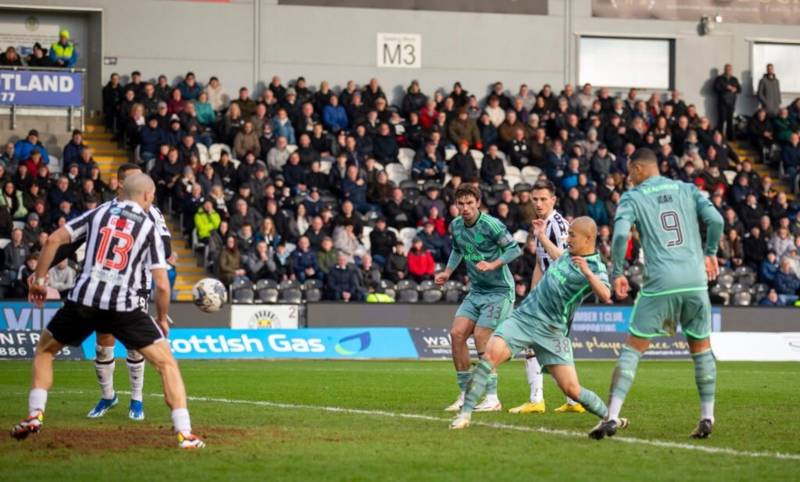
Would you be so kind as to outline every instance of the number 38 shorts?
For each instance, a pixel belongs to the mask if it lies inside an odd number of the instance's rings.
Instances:
[[[524,320],[518,318],[516,313],[514,313],[495,330],[493,335],[502,338],[508,346],[513,358],[522,351],[526,349],[532,349],[536,354],[537,359],[542,367],[553,365],[574,365],[573,353],[570,339],[562,333],[561,328],[536,319]]]
[[[513,296],[506,293],[479,293],[471,291],[463,300],[456,313],[455,317],[464,317],[476,322],[475,325],[495,330],[500,323],[507,318],[509,313],[513,307]]]
[[[110,311],[89,307],[70,301],[66,301],[63,307],[59,309],[46,328],[60,344],[72,346],[78,346],[95,331],[100,333],[111,334],[122,343],[129,350],[139,349],[150,345],[165,338],[160,328],[150,316],[139,308],[129,312]]]

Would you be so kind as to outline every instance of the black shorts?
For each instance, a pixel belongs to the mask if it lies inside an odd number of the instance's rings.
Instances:
[[[65,345],[78,346],[95,331],[106,334],[111,334],[129,350],[139,349],[150,345],[165,338],[160,328],[148,314],[138,309],[130,312],[122,312],[106,310],[85,306],[71,301],[66,301],[63,307],[59,309],[47,326],[47,330],[52,334],[56,341]]]

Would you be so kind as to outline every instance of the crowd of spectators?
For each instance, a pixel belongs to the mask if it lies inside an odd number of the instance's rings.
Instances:
[[[32,47],[29,55],[22,57],[14,46],[8,46],[0,55],[0,67],[22,67],[24,66],[38,68],[71,68],[75,66],[78,58],[78,52],[74,44],[70,39],[70,32],[64,29],[59,32],[59,39],[51,44],[49,49],[43,47],[40,42],[36,42]]]
[[[361,300],[381,287],[381,280],[428,280],[447,259],[450,248],[448,224],[457,214],[452,193],[461,182],[477,183],[482,187],[484,208],[499,219],[524,245],[524,254],[511,265],[519,296],[527,292],[535,259],[535,245],[524,237],[534,213],[528,183],[520,182],[519,173],[526,171],[556,184],[560,212],[568,219],[587,214],[599,224],[598,249],[608,261],[615,208],[627,188],[627,160],[637,148],[647,147],[657,152],[661,174],[694,184],[708,195],[726,219],[726,226],[718,256],[723,267],[749,267],[770,290],[764,303],[787,304],[796,301],[800,280],[800,217],[797,206],[754,170],[752,159],[741,159],[731,144],[734,122],[727,112],[720,113],[721,132],[677,91],[643,97],[634,88],[619,98],[606,88],[564,86],[559,92],[545,84],[537,93],[524,84],[512,93],[499,81],[492,85],[487,96],[469,93],[457,81],[450,92],[438,90],[427,95],[415,80],[394,106],[376,78],[360,88],[353,81],[337,92],[324,80],[315,90],[301,76],[286,85],[276,76],[256,98],[243,86],[231,100],[216,76],[203,86],[191,72],[174,85],[163,75],[151,84],[135,71],[126,85],[114,73],[103,90],[105,125],[156,180],[161,207],[180,217],[183,233],[205,249],[208,269],[229,285],[239,280],[319,280],[329,300]],[[0,205],[8,205],[14,219],[22,220],[41,192],[49,190],[42,223],[53,227],[114,189],[101,181],[91,163],[91,150],[67,146],[72,162],[54,187],[30,187],[43,174],[47,178],[46,161],[38,160],[21,176],[31,183],[23,188],[16,180],[4,189]],[[760,108],[744,132],[767,163],[773,163],[794,187],[800,148],[800,102],[770,113]],[[727,67],[715,83],[722,104],[739,94],[738,82]],[[627,263],[642,262],[636,234],[631,237]],[[7,268],[20,270],[25,257],[16,253]],[[463,268],[453,279],[467,282]],[[80,132],[75,133],[71,144],[80,145]],[[21,175],[7,168],[4,177]],[[60,195],[62,184],[73,196]]]

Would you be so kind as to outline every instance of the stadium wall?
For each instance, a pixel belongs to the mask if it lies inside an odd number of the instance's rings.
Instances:
[[[19,8],[25,14],[50,15],[53,9],[99,9],[101,20],[87,20],[87,35],[97,32],[102,40],[102,57],[114,65],[90,66],[101,70],[100,83],[112,72],[127,74],[137,68],[148,78],[163,72],[172,79],[192,69],[203,82],[211,75],[218,75],[232,96],[241,85],[260,90],[274,73],[286,80],[302,74],[315,87],[323,78],[341,86],[351,78],[363,85],[370,77],[378,77],[395,102],[412,78],[420,80],[426,93],[440,87],[449,91],[454,80],[460,80],[467,90],[484,96],[490,83],[501,78],[510,89],[524,82],[538,89],[545,81],[557,86],[577,81],[578,37],[584,35],[675,39],[674,81],[688,102],[696,103],[701,110],[713,115],[713,99],[708,96],[711,78],[725,62],[732,62],[747,95],[740,96],[740,110],[748,111],[753,108],[750,44],[754,39],[796,43],[798,36],[797,26],[721,23],[711,35],[698,36],[697,21],[659,21],[591,17],[591,0],[547,0],[548,15],[501,14],[279,5],[279,0],[239,0],[204,2],[177,0],[140,0],[132,3],[109,0],[47,0],[32,5],[20,2],[5,4]],[[377,36],[378,32],[421,34],[421,69],[376,67]],[[96,95],[90,99],[92,109],[98,107]]]

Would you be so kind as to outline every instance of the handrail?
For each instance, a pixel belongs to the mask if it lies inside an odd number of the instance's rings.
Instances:
[[[0,70],[27,71],[56,71],[74,73],[86,73],[88,70],[85,68],[67,68],[55,66],[47,67],[14,66],[0,66]]]

